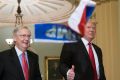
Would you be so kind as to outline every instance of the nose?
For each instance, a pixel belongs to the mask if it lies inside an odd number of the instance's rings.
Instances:
[[[25,37],[25,40],[30,41],[30,37]]]
[[[27,35],[24,37],[25,40],[30,42],[30,40],[31,36]]]
[[[24,39],[28,40],[31,39],[27,37]]]

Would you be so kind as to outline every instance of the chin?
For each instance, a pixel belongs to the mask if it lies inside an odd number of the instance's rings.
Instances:
[[[23,47],[27,49],[27,48],[30,46],[26,45]]]

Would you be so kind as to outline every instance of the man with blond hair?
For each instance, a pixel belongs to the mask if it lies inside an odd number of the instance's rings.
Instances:
[[[102,52],[100,48],[96,45],[92,43],[92,41],[95,37],[96,31],[96,22],[92,21],[93,20],[88,20],[83,30],[85,30],[78,36],[83,36],[78,38],[78,42],[72,43],[65,43],[62,50],[60,58],[60,73],[64,76],[65,80],[106,80],[105,74],[104,71],[102,55]]]

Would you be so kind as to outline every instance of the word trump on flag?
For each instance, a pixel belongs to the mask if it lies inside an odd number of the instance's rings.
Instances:
[[[37,42],[49,42],[60,43],[64,43],[75,42],[76,40],[76,36],[75,32],[70,29],[70,28],[64,25],[60,24],[53,24],[49,23],[47,24],[35,24],[35,37],[34,41]]]

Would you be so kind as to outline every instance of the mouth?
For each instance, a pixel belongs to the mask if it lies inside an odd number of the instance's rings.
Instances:
[[[29,45],[29,42],[22,42],[24,43],[22,44]]]

